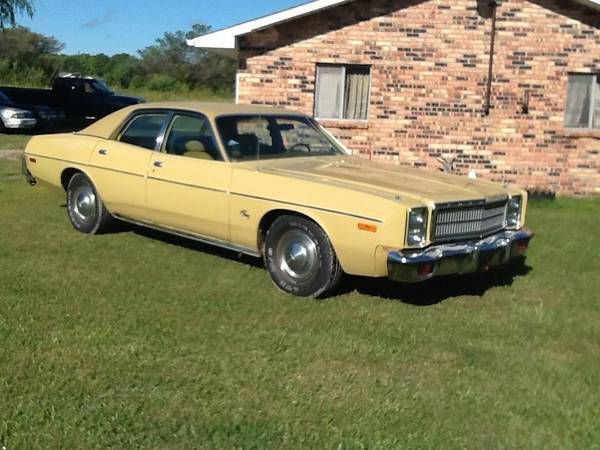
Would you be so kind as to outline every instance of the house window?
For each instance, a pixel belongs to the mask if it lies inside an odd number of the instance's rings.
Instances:
[[[565,127],[569,128],[600,129],[600,76],[592,74],[574,74],[569,76],[568,96],[565,117]]]
[[[368,116],[369,101],[371,80],[371,70],[369,66],[331,65],[317,65],[317,73],[315,107],[315,117],[322,118],[361,120],[366,120]]]

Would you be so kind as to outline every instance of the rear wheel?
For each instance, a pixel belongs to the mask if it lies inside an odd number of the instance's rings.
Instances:
[[[66,194],[67,202],[67,209],[70,221],[75,229],[83,233],[90,234],[100,234],[106,232],[109,228],[112,221],[112,217],[104,205],[94,186],[87,176],[81,173],[76,173],[69,181]]]
[[[332,292],[339,283],[342,275],[342,270],[334,250],[325,232],[315,223],[302,217],[290,215],[285,215],[276,219],[267,232],[265,243],[265,265],[275,285],[285,292],[301,297],[309,297],[314,298],[323,297]]]

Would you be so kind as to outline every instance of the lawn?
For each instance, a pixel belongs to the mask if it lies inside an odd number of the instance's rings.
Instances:
[[[537,232],[525,270],[441,280],[414,287],[354,278],[346,280],[340,295],[325,301],[299,300],[276,291],[261,265],[233,254],[135,228],[122,227],[113,234],[91,237],[76,233],[68,223],[62,195],[41,187],[29,188],[18,175],[18,162],[0,156],[0,449],[117,449],[268,448],[275,449],[518,448],[569,449],[598,448],[600,441],[600,252],[600,200],[561,200],[532,204],[528,224]]]

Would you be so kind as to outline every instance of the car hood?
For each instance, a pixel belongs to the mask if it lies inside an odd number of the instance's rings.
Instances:
[[[493,183],[422,169],[407,168],[385,163],[370,161],[362,158],[347,156],[349,157],[321,157],[277,160],[263,160],[258,163],[260,171],[277,175],[293,177],[368,193],[400,201],[427,203],[440,203],[457,201],[489,199],[505,196],[509,193],[505,187]]]
[[[145,100],[141,98],[117,94],[113,94],[112,99],[118,102],[128,105],[133,105],[141,103],[145,103]]]

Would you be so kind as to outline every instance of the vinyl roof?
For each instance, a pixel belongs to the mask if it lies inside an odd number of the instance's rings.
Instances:
[[[192,39],[186,41],[189,46],[211,50],[228,56],[235,57],[237,53],[237,41],[238,37],[276,25],[283,23],[330,8],[353,1],[354,0],[316,0],[307,3],[252,20],[229,27]],[[570,0],[595,9],[600,10],[600,0]]]
[[[79,134],[94,136],[108,139],[134,111],[145,110],[160,109],[199,112],[211,119],[222,115],[239,114],[259,114],[303,115],[305,114],[292,110],[268,106],[252,105],[238,105],[231,103],[186,102],[157,102],[153,103],[144,103],[138,104],[124,108],[103,118],[82,130]]]

